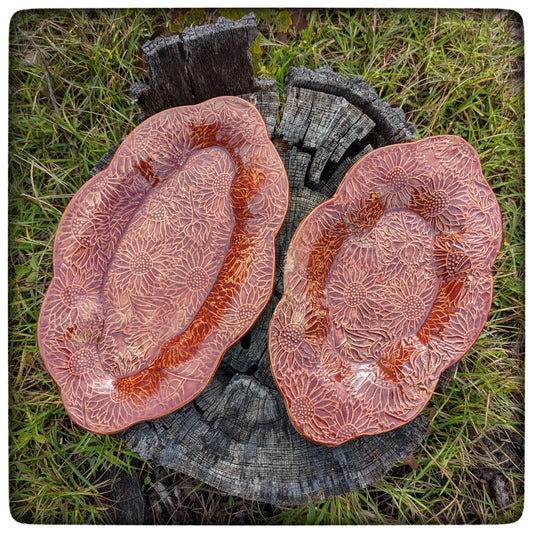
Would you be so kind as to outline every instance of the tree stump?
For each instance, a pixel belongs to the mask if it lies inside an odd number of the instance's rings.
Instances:
[[[141,107],[141,120],[168,107],[197,103],[222,94],[239,95],[254,104],[263,115],[270,135],[286,167],[290,184],[290,205],[276,244],[276,278],[272,298],[250,331],[226,352],[216,373],[203,392],[187,405],[162,418],[137,424],[119,434],[126,445],[150,463],[167,467],[193,477],[224,492],[245,498],[280,505],[303,504],[335,496],[376,483],[398,462],[410,455],[423,441],[429,422],[422,416],[391,432],[355,439],[337,447],[319,446],[305,439],[292,427],[269,368],[267,331],[271,315],[283,292],[283,268],[286,251],[294,231],[311,209],[332,195],[348,169],[364,154],[379,146],[410,140],[414,130],[402,111],[378,99],[377,94],[360,78],[345,79],[326,67],[313,71],[301,67],[291,68],[284,82],[285,101],[282,110],[275,80],[254,78],[249,47],[257,35],[255,16],[251,14],[236,22],[220,19],[213,25],[184,30],[183,35],[147,42],[143,48],[148,65],[149,83],[137,83],[130,91]]]

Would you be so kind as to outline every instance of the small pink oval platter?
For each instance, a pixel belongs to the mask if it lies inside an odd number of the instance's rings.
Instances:
[[[470,349],[486,322],[492,299],[491,269],[501,244],[502,224],[498,203],[482,173],[478,155],[466,141],[454,136],[438,136],[419,141],[379,148],[363,157],[348,172],[334,197],[315,208],[302,222],[289,246],[284,273],[284,295],[274,313],[269,330],[269,349],[272,371],[296,430],[315,443],[336,446],[356,437],[389,431],[415,418],[428,401],[443,370],[458,361]]]

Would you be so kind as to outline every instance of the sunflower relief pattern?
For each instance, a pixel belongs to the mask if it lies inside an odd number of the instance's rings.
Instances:
[[[319,444],[338,445],[355,437],[389,431],[416,418],[429,399],[442,371],[460,359],[476,340],[488,316],[492,294],[491,268],[501,245],[501,216],[497,201],[481,171],[479,156],[467,142],[455,136],[438,136],[416,142],[379,148],[364,157],[349,170],[334,197],[314,209],[299,226],[287,253],[284,276],[284,294],[272,318],[269,331],[269,348],[272,370],[294,426],[304,436]]]
[[[58,227],[53,250],[54,276],[40,311],[38,330],[40,353],[47,368],[61,390],[63,403],[73,419],[84,428],[101,433],[117,432],[136,422],[161,416],[188,402],[202,390],[214,372],[225,350],[251,327],[271,295],[274,272],[274,242],[288,205],[288,184],[285,169],[268,136],[262,117],[252,105],[236,97],[220,97],[200,104],[163,111],[140,124],[120,146],[109,166],[86,183],[71,200]]]

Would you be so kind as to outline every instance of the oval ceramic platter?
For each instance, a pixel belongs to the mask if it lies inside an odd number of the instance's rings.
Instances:
[[[116,432],[136,422],[161,416],[187,403],[203,389],[214,372],[225,350],[249,329],[271,296],[274,272],[274,241],[288,206],[288,183],[285,169],[268,136],[262,117],[252,105],[237,97],[221,97],[196,105],[166,110],[144,121],[122,143],[108,167],[88,181],[73,197],[60,222],[54,242],[53,258],[54,276],[40,311],[38,334],[40,353],[49,372],[60,388],[63,402],[74,422],[89,430],[101,433]]]
[[[270,364],[294,426],[303,436],[319,444],[338,445],[352,438],[391,430],[415,418],[430,398],[442,371],[460,359],[476,340],[487,318],[492,298],[491,269],[501,243],[502,224],[498,203],[482,173],[478,155],[467,142],[455,136],[436,136],[425,140],[380,148],[366,155],[349,170],[334,197],[315,208],[300,225],[289,247],[284,271],[284,295],[273,316],[269,331]]]

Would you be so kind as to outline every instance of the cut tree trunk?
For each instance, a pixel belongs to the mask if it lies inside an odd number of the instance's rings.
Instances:
[[[313,71],[301,67],[291,68],[284,82],[284,105],[280,108],[280,99],[274,79],[254,79],[249,46],[257,36],[256,20],[252,13],[235,23],[221,18],[213,25],[184,30],[183,35],[147,42],[143,49],[148,65],[149,83],[138,83],[130,90],[140,107],[142,120],[165,108],[196,103],[223,94],[241,96],[255,105],[263,115],[270,135],[286,167],[290,184],[290,205],[276,244],[277,257],[275,285],[271,300],[251,330],[225,354],[217,372],[202,393],[187,405],[162,418],[137,424],[119,434],[127,446],[153,465],[161,465],[188,475],[229,494],[279,505],[295,505],[332,497],[374,484],[397,463],[412,454],[424,439],[430,421],[421,416],[394,431],[355,439],[337,447],[319,446],[305,439],[291,425],[281,396],[270,373],[267,340],[267,331],[271,315],[283,292],[282,274],[286,251],[295,230],[310,210],[333,194],[348,169],[364,154],[379,146],[410,140],[414,130],[402,111],[387,104],[360,78],[345,79],[326,66]],[[104,158],[97,170],[109,160]]]

